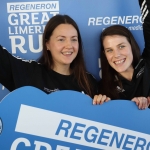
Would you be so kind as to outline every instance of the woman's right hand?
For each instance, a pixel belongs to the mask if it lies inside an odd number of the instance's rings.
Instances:
[[[100,95],[95,95],[93,101],[93,105],[100,105],[104,103],[105,102],[107,102],[111,99],[105,95],[99,94]]]

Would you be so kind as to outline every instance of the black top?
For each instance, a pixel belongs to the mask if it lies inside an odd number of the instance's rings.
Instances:
[[[121,79],[123,87],[124,88],[120,90],[120,98],[123,99],[131,99],[135,97],[143,96],[145,97],[150,96],[150,2],[149,0],[143,1],[145,0],[139,0],[140,7],[142,12],[142,17],[144,22],[143,23],[143,31],[145,43],[145,47],[144,49],[140,60],[136,67],[134,69],[134,73],[131,81],[129,81],[126,79],[122,77]]]
[[[18,88],[25,86],[33,86],[47,93],[49,93],[60,90],[72,90],[81,92],[86,94],[84,90],[79,86],[77,81],[74,77],[73,75],[63,75],[56,72],[50,69],[49,70],[44,67],[44,65],[40,64],[35,61],[29,60],[24,60],[18,57],[16,57],[10,54],[4,47],[0,46],[0,83],[4,85],[9,91],[12,91]],[[87,73],[88,74],[89,82],[91,82],[91,86],[94,90],[93,89],[94,94],[97,94],[97,82],[96,80],[91,74]]]

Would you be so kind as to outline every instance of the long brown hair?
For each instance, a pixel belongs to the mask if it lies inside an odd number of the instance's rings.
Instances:
[[[86,71],[86,69],[83,56],[83,49],[81,37],[79,30],[79,29],[76,23],[72,18],[67,15],[60,15],[60,14],[51,18],[46,25],[43,35],[43,42],[42,40],[43,48],[43,53],[40,59],[39,58],[39,63],[40,63],[46,66],[48,70],[50,67],[52,70],[53,64],[53,59],[51,54],[50,51],[47,50],[46,43],[50,38],[54,30],[58,25],[63,24],[71,24],[76,30],[78,34],[78,36],[79,48],[78,53],[76,57],[71,64],[70,67],[74,76],[78,83],[81,88],[85,90],[85,91],[89,96],[93,97],[93,90],[89,83],[90,81],[88,78]]]
[[[131,46],[133,57],[132,67],[133,65],[134,69],[140,58],[140,49],[131,32],[125,27],[121,25],[114,25],[104,29],[105,30],[101,33],[100,38],[101,45],[100,54],[101,59],[102,77],[102,86],[100,88],[101,93],[106,95],[112,99],[116,99],[119,98],[119,94],[116,89],[117,85],[118,86],[122,87],[122,84],[120,80],[117,72],[110,66],[104,53],[103,41],[106,36],[118,35],[126,37]],[[117,76],[117,81],[116,79]]]

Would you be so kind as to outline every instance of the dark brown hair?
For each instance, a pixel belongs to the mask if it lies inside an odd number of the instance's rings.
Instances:
[[[70,66],[70,68],[72,71],[72,72],[80,87],[85,90],[86,94],[87,94],[92,97],[93,97],[93,93],[92,92],[93,90],[89,83],[90,81],[88,78],[86,71],[86,69],[83,57],[83,49],[81,37],[79,30],[79,29],[76,23],[72,18],[67,15],[60,15],[60,14],[51,18],[46,25],[43,35],[43,42],[42,40],[43,48],[43,53],[40,59],[39,58],[39,63],[40,63],[46,66],[48,70],[50,67],[52,70],[53,66],[53,59],[51,54],[50,51],[47,50],[46,43],[50,38],[54,30],[58,25],[63,24],[69,24],[73,26],[76,30],[78,35],[79,48],[78,53],[76,57],[73,61]]]
[[[100,38],[101,45],[100,54],[101,59],[102,77],[102,86],[100,88],[103,90],[100,90],[102,94],[104,94],[111,98],[111,99],[115,99],[119,98],[119,94],[116,89],[116,86],[118,86],[122,87],[122,84],[120,80],[119,79],[118,73],[110,66],[108,62],[104,52],[103,41],[106,36],[118,35],[126,37],[131,46],[133,56],[133,60],[132,64],[134,68],[137,64],[140,58],[140,51],[139,47],[132,34],[127,28],[121,25],[114,25],[104,29],[105,30],[101,33]],[[116,77],[117,75],[117,79],[116,81]]]

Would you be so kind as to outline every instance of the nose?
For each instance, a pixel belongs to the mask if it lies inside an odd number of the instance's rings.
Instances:
[[[70,40],[66,40],[65,47],[69,49],[72,48],[72,41]]]
[[[115,58],[120,57],[120,51],[117,49],[115,49],[114,52],[114,57],[117,57]]]

